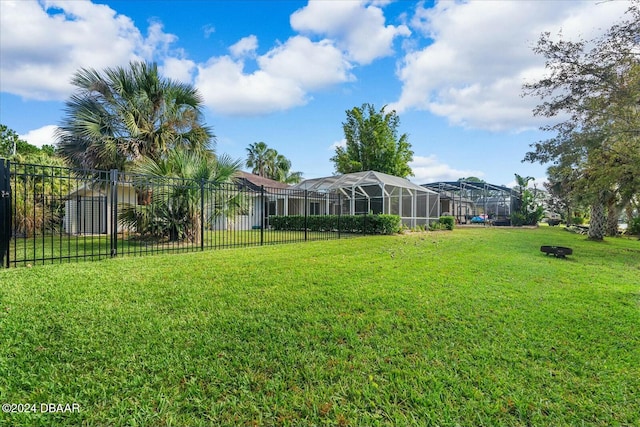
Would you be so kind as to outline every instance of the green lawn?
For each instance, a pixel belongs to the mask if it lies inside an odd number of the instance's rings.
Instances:
[[[86,260],[92,261],[110,258],[111,250],[111,241],[109,235],[74,235],[61,234],[57,235],[44,235],[28,238],[16,238],[11,240],[9,249],[11,266],[17,266],[57,264]],[[339,234],[328,232],[281,231],[265,230],[262,234],[261,230],[233,230],[229,231],[206,231],[204,235],[203,244],[204,249],[250,246],[296,242],[301,242],[306,240],[323,240],[349,237],[346,233]],[[201,244],[194,241],[169,242],[150,239],[137,239],[132,236],[118,235],[117,248],[118,256],[137,255],[144,255],[167,252],[192,252],[201,250]]]
[[[640,241],[620,238],[597,243],[561,229],[546,227],[538,229],[474,228],[445,232],[362,238],[171,255],[117,258],[93,263],[77,263],[0,271],[0,401],[18,403],[79,404],[80,413],[0,414],[0,425],[336,425],[631,426],[640,425]],[[563,260],[543,255],[538,247],[550,244],[572,246],[575,254]]]

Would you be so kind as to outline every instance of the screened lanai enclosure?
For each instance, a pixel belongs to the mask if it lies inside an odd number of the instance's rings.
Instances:
[[[515,210],[519,199],[516,191],[507,187],[481,182],[461,181],[453,182],[438,182],[422,185],[426,188],[436,191],[439,195],[439,215],[451,215],[455,217],[457,222],[461,224],[467,224],[473,222],[498,225],[510,225],[511,212]]]
[[[438,219],[439,195],[433,190],[420,186],[402,178],[374,171],[360,172],[306,180],[298,184],[294,188],[322,193],[336,192],[342,195],[342,201],[339,213],[347,215],[370,214],[390,214],[400,216],[404,225],[408,227],[424,226]]]

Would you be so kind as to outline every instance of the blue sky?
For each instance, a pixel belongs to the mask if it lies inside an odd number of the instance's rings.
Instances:
[[[331,158],[336,145],[343,143],[342,123],[347,110],[365,103],[398,111],[401,133],[407,133],[414,152],[412,180],[418,184],[475,175],[495,184],[513,185],[515,172],[544,180],[546,166],[521,162],[530,145],[546,136],[536,129],[544,122],[530,113],[539,100],[521,96],[523,83],[544,76],[544,61],[530,50],[541,32],[561,33],[565,39],[592,38],[620,20],[630,3],[623,1],[441,1],[437,2],[330,0],[313,1],[151,0],[72,1],[0,0],[0,121],[35,145],[51,142],[52,131],[64,115],[64,102],[74,90],[69,82],[74,72],[83,67],[102,69],[141,60],[158,62],[164,76],[193,84],[205,98],[205,120],[217,136],[216,151],[244,160],[248,144],[263,141],[292,160],[294,170],[302,171],[307,179],[334,174]]]

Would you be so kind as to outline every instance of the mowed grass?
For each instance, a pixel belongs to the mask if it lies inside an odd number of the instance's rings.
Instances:
[[[10,241],[9,252],[11,266],[17,266],[57,264],[88,260],[92,261],[105,259],[111,257],[111,238],[108,234],[96,235],[76,235],[60,234],[53,236],[49,235],[26,238],[15,238]],[[266,230],[262,232],[258,230],[226,230],[224,231],[205,231],[202,247],[206,250],[218,248],[267,245],[294,242],[301,242],[307,240],[323,240],[350,237],[351,235],[344,233],[340,234],[329,232],[280,231]],[[138,255],[146,255],[160,253],[193,252],[201,250],[201,243],[194,241],[171,242],[166,240],[138,239],[133,236],[129,237],[119,234],[117,242],[117,256]]]
[[[479,228],[384,237],[374,237],[174,255],[161,255],[0,271],[0,402],[80,404],[80,413],[0,413],[0,425],[417,425],[535,425],[640,425],[640,241],[616,238],[599,244],[556,228],[537,229]],[[551,244],[573,247],[575,254],[563,260],[543,255],[538,247]]]

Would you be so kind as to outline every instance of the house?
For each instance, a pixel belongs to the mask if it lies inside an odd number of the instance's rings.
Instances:
[[[215,222],[214,229],[228,229],[232,228],[238,230],[256,229],[263,226],[268,227],[268,215],[286,215],[288,211],[288,201],[291,185],[243,171],[239,171],[234,180],[237,187],[245,197],[244,206],[246,207],[233,215],[221,215]]]

